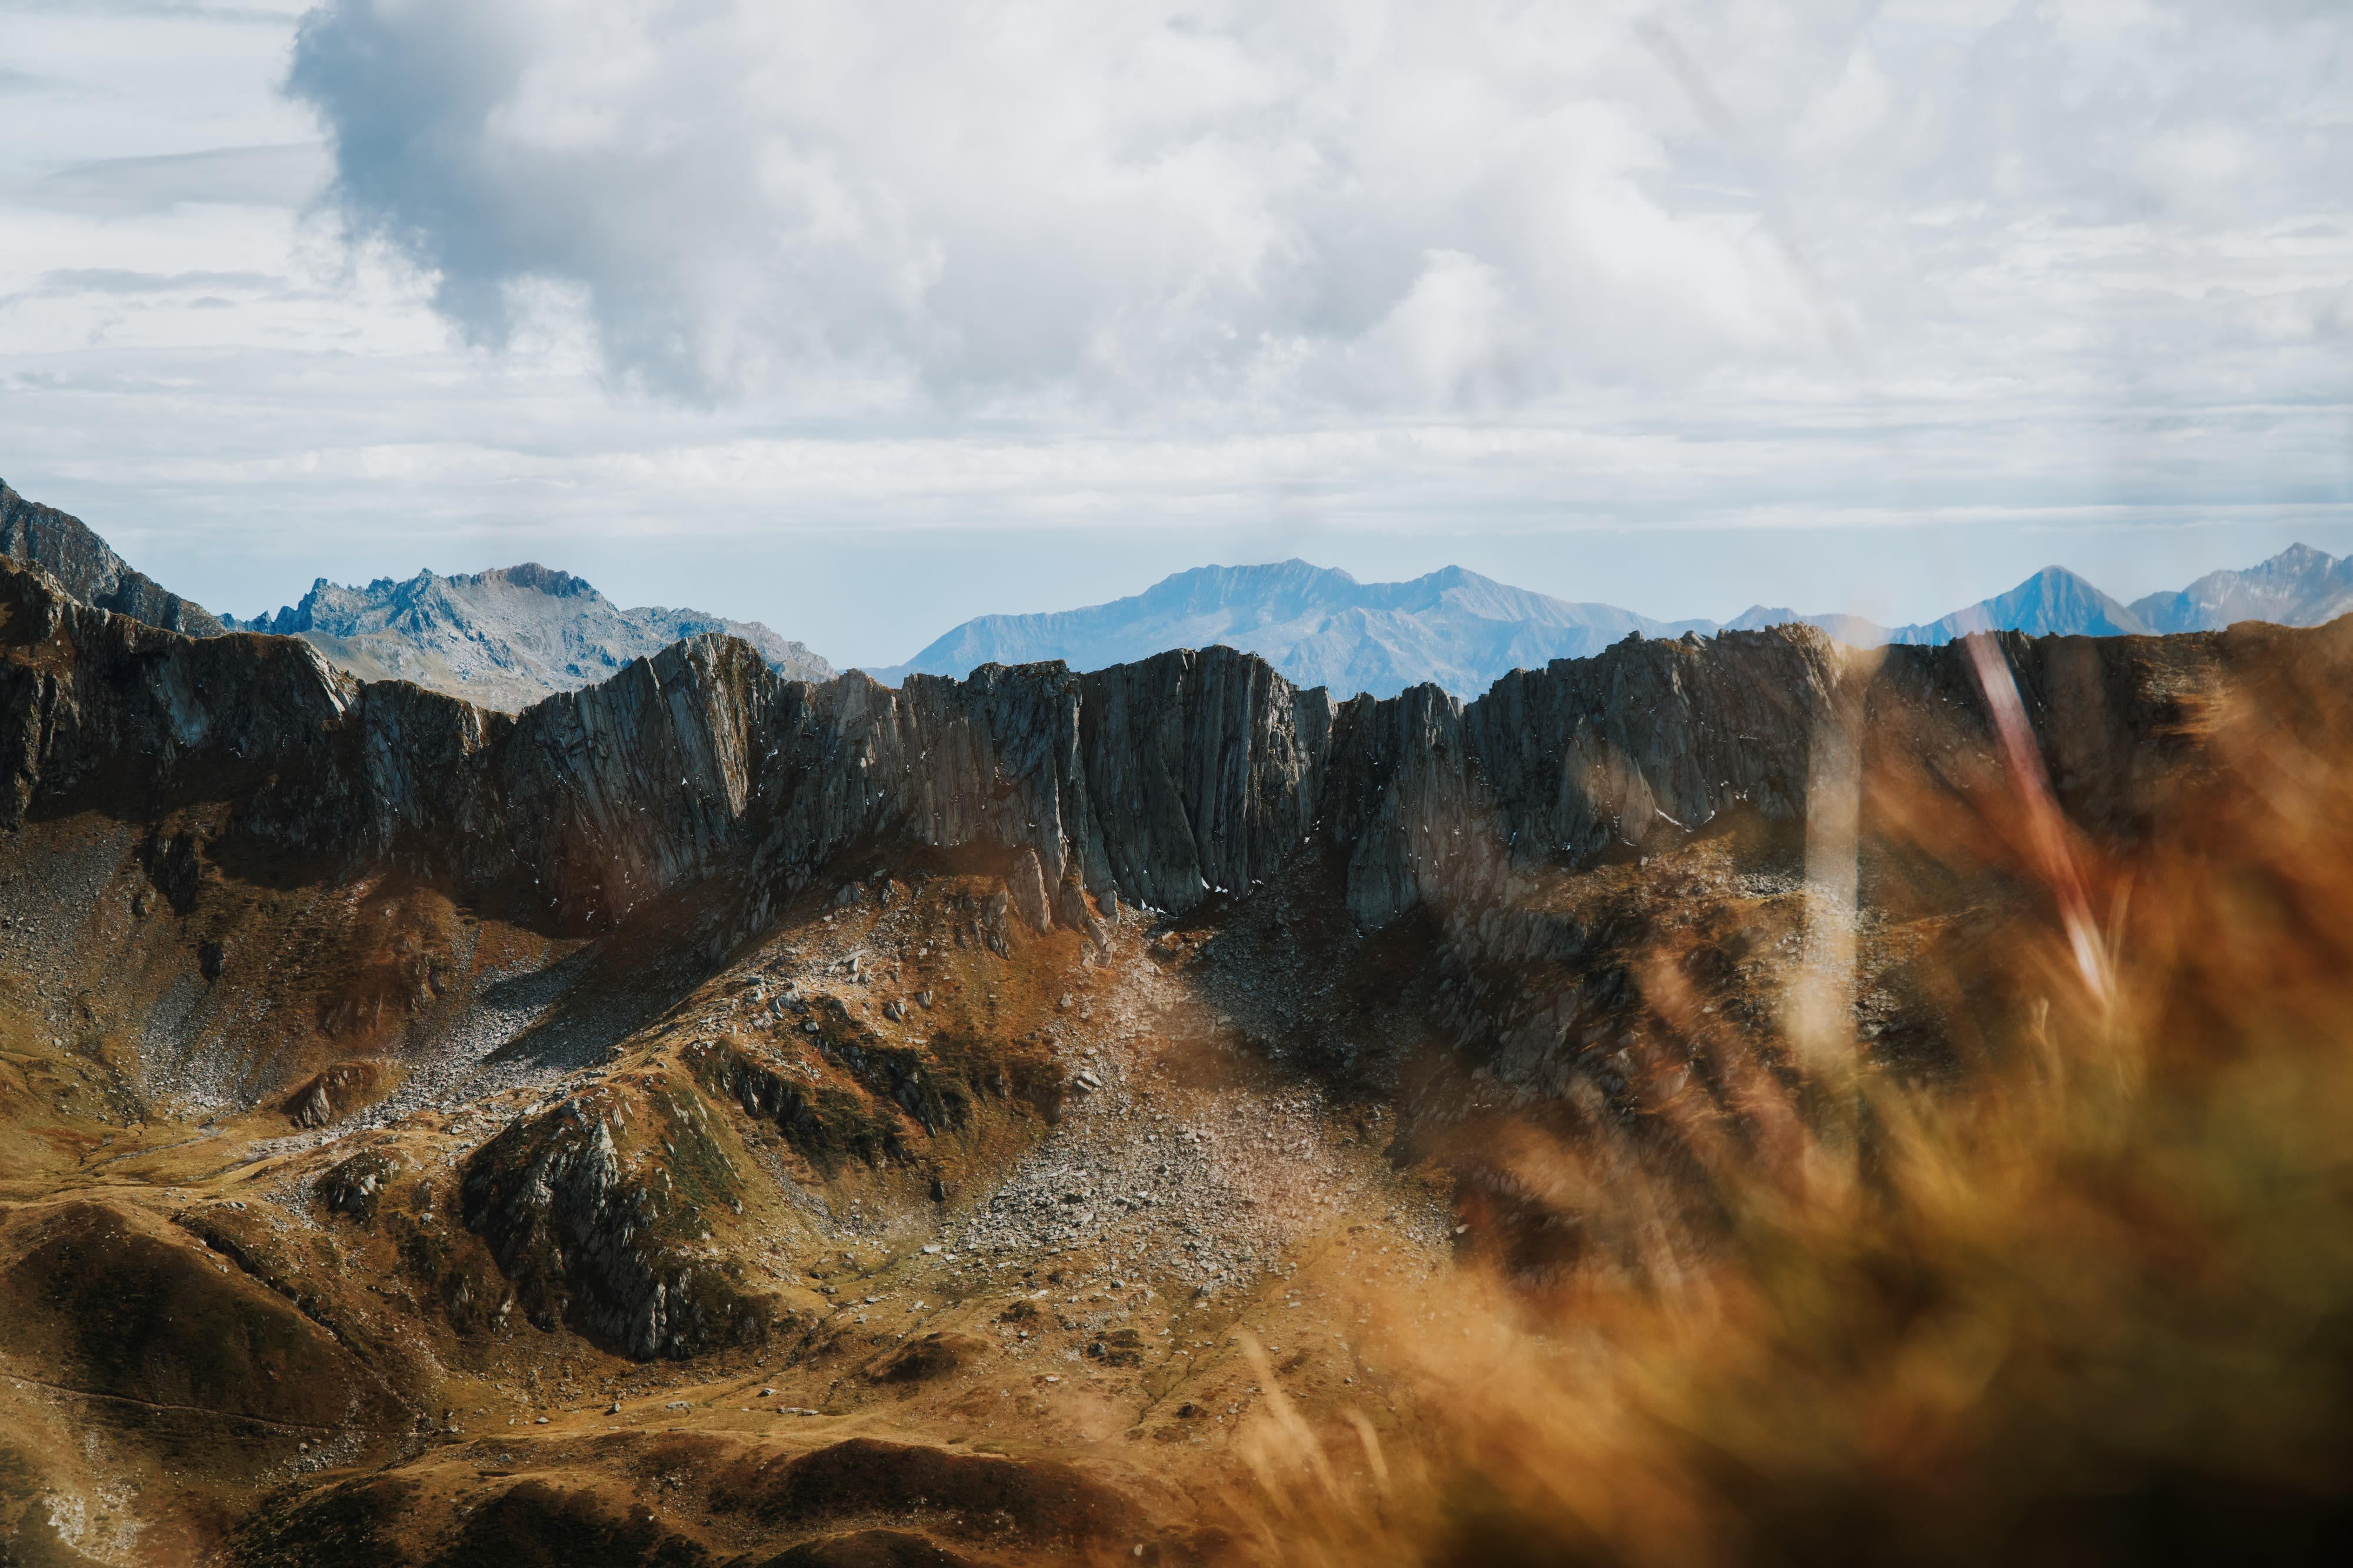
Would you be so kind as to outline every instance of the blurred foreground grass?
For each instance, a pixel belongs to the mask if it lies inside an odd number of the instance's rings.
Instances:
[[[1739,1109],[1683,1131],[1672,1169],[1640,1138],[1522,1131],[1504,1158],[1588,1240],[1576,1267],[1542,1282],[1491,1271],[1444,1301],[1369,1295],[1365,1341],[1388,1365],[1404,1433],[1383,1440],[1362,1416],[1312,1428],[1263,1375],[1271,1404],[1246,1438],[1256,1482],[1235,1500],[1255,1554],[1282,1563],[2113,1563],[2338,1561],[2353,1551],[2353,768],[2347,703],[2319,675],[2211,720],[2211,765],[2172,789],[2165,815],[2126,850],[2095,851],[2061,819],[2031,752],[2011,745],[2000,783],[1966,805],[1897,797],[1914,786],[1883,773],[1867,783],[1865,853],[1933,863],[1943,885],[2010,886],[2015,911],[1950,987],[1969,1058],[1942,1076],[1789,1066],[1786,1043],[1761,1039]],[[1655,1027],[1681,1018],[1661,988]],[[1987,677],[1997,712],[2006,671]]]

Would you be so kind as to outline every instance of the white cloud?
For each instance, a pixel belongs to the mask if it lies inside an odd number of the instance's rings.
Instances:
[[[1379,407],[1409,412],[1530,405],[1584,384],[1677,389],[1742,365],[1839,379],[1839,350],[1893,377],[1974,382],[2022,354],[2084,352],[2051,317],[2143,308],[2070,250],[2075,229],[2136,222],[2194,293],[2249,280],[2205,244],[2220,231],[2342,206],[2340,169],[2352,166],[2340,16],[2321,5],[2058,4],[1464,4],[1444,7],[1354,0],[1145,5],[1076,0],[989,5],[711,0],[329,0],[304,23],[291,80],[337,138],[342,208],[356,226],[406,247],[437,280],[438,305],[480,341],[501,342],[532,280],[574,285],[614,369],[689,400],[854,388],[889,406],[965,408],[1045,395],[1135,409]]]
[[[2060,555],[2124,592],[2251,560],[2230,520],[2353,548],[2351,19],[2339,0],[1596,0],[1581,4],[943,5],[633,0],[333,0],[294,25],[300,0],[233,7],[0,2],[0,475],[115,532],[141,566],[231,610],[274,605],[310,580],[553,559],[617,593],[767,617],[845,659],[898,659],[960,615],[1108,596],[1198,559],[1304,552],[1369,575],[1462,563],[1541,589],[1667,614],[1733,614],[1753,599],[1932,617]]]
[[[292,79],[339,137],[342,202],[357,225],[406,243],[438,275],[443,309],[492,342],[512,324],[512,286],[536,276],[577,281],[617,367],[692,397],[757,392],[798,374],[880,365],[923,395],[958,400],[1069,386],[1128,405],[1230,398],[1242,390],[1362,394],[1365,355],[1406,314],[1429,311],[1431,256],[1459,257],[1521,337],[1507,359],[1432,380],[1419,334],[1371,382],[1412,395],[1537,395],[1581,374],[1630,374],[1671,345],[1683,370],[1787,328],[1771,307],[1788,284],[1723,223],[1667,210],[1639,179],[1671,165],[1656,121],[1688,118],[1636,41],[1627,8],[1496,5],[1038,4],[992,6],[343,0],[306,22]]]

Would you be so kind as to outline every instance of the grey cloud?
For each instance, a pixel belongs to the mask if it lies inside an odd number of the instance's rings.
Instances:
[[[192,202],[294,207],[301,205],[319,192],[332,171],[325,148],[311,142],[267,146],[218,148],[188,153],[106,159],[77,164],[58,171],[23,189],[19,197],[45,205],[112,215],[150,211]]]
[[[119,298],[176,296],[219,289],[233,289],[250,297],[259,295],[284,297],[289,291],[286,279],[255,272],[193,271],[166,274],[116,268],[57,268],[42,274],[34,287],[0,296],[0,309],[30,300],[59,300],[94,295]],[[193,308],[212,309],[232,308],[232,301],[209,292],[187,301]]]
[[[262,273],[222,271],[189,271],[167,274],[111,268],[66,268],[42,274],[41,292],[52,294],[91,292],[131,295],[176,292],[200,289],[278,289],[283,281]]]
[[[206,4],[206,0],[12,0],[6,9],[31,14],[67,14],[78,16],[166,16],[220,22],[267,23],[283,21],[289,13],[284,6]]]
[[[319,110],[334,142],[334,197],[354,233],[391,239],[434,276],[438,308],[481,342],[502,343],[536,299],[576,301],[616,372],[693,401],[814,383],[872,403],[986,406],[1005,396],[1124,409],[1499,409],[1611,386],[1660,395],[1838,382],[1852,372],[1947,389],[2048,374],[2110,384],[2175,373],[2156,345],[2199,335],[2201,294],[2293,295],[2282,376],[2327,377],[2308,350],[2348,268],[2342,254],[2288,279],[2244,244],[2292,223],[2309,239],[2348,207],[2340,170],[2353,164],[2343,9],[2307,4],[2026,5],[1820,3],[1419,6],[1367,0],[1166,9],[1096,1],[1022,8],[696,0],[326,0],[303,24],[288,86]]]

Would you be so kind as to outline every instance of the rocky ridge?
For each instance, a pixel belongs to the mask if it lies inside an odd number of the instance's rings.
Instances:
[[[1078,610],[1039,615],[981,616],[953,629],[902,665],[873,673],[893,685],[913,672],[961,678],[985,664],[1016,665],[1058,659],[1083,671],[1144,659],[1170,647],[1222,645],[1260,655],[1296,685],[1387,697],[1428,681],[1469,698],[1510,668],[1595,653],[1630,632],[1671,637],[1686,629],[1714,630],[1709,621],[1661,622],[1606,605],[1568,603],[1451,567],[1404,583],[1364,584],[1341,572],[1294,560],[1264,565],[1202,567],[1174,574],[1140,595]]]
[[[427,571],[404,583],[385,577],[358,589],[319,580],[299,604],[248,620],[230,620],[231,628],[303,637],[340,667],[364,680],[405,679],[501,710],[518,710],[548,695],[600,682],[631,661],[687,637],[718,634],[742,638],[787,679],[825,681],[836,673],[822,658],[760,624],[734,621],[691,609],[619,608],[580,578],[533,563],[447,578]]]
[[[1597,659],[1513,678],[1470,709],[1433,689],[1342,704],[1289,685],[1257,658],[1216,647],[1078,677],[1059,666],[985,668],[965,683],[916,677],[897,692],[856,674],[823,686],[782,680],[740,641],[691,638],[591,690],[552,698],[514,719],[399,683],[355,683],[301,641],[245,636],[191,642],[79,605],[21,571],[0,580],[13,624],[0,820],[103,786],[162,806],[208,798],[233,802],[231,831],[284,850],[391,863],[479,897],[501,896],[566,929],[609,926],[642,900],[728,868],[747,891],[746,931],[839,852],[891,836],[937,847],[980,842],[1036,858],[1038,880],[1008,883],[1033,925],[1047,926],[1066,886],[1176,911],[1248,889],[1318,844],[1346,855],[1350,909],[1375,925],[1411,906],[1455,864],[1492,847],[1465,823],[1499,823],[1509,858],[1582,858],[1703,825],[1742,803],[1781,821],[1802,818],[1811,718],[1837,677],[1833,645],[1811,631],[1734,634],[1709,643],[1629,641]]]
[[[2130,609],[2155,633],[2221,629],[2242,620],[2260,620],[2285,626],[2318,626],[2353,610],[2353,558],[2335,557],[2298,542],[2253,568],[2210,573],[2179,592],[2153,594],[2135,602]]]
[[[1468,706],[1430,686],[1382,701],[1298,689],[1254,657],[1215,647],[1081,675],[1058,665],[983,668],[965,682],[916,676],[896,691],[856,673],[820,686],[782,679],[740,640],[689,638],[591,689],[555,696],[512,718],[407,685],[355,682],[300,640],[250,636],[191,640],[79,605],[37,575],[11,566],[0,578],[8,626],[0,823],[100,789],[157,810],[206,798],[232,804],[230,834],[355,864],[384,861],[569,930],[610,927],[642,900],[727,871],[745,897],[740,936],[845,850],[893,838],[939,848],[982,842],[1037,860],[1038,880],[1008,882],[1031,924],[1048,928],[1065,887],[1175,912],[1250,889],[1312,848],[1345,858],[1347,908],[1366,926],[1381,924],[1468,877],[1594,859],[1702,833],[1732,812],[1788,830],[1807,820],[1811,756],[1825,733],[1876,726],[1882,714],[1945,710],[1946,746],[1988,744],[1961,649],[1894,649],[1860,677],[1835,643],[1810,627],[1622,642],[1598,657],[1513,674]],[[2194,637],[2164,643],[2004,638],[2027,689],[2084,710],[2062,723],[2033,709],[2054,752],[2163,720],[2158,688],[2213,679],[2229,644]],[[2087,790],[2130,791],[2129,771],[2066,771]]]
[[[219,636],[226,628],[222,621],[202,607],[170,592],[127,564],[100,537],[79,520],[53,508],[31,502],[0,480],[0,555],[45,568],[76,598],[99,608],[118,612],[153,626],[195,637]]]

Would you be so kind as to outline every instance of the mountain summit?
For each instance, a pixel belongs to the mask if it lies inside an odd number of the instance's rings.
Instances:
[[[1263,565],[1202,567],[1173,574],[1139,595],[1069,612],[980,617],[962,624],[900,666],[871,672],[892,684],[913,672],[963,677],[985,663],[1014,665],[1058,658],[1082,670],[1135,661],[1170,647],[1222,645],[1259,654],[1300,686],[1386,697],[1427,681],[1463,695],[1476,694],[1514,668],[1541,668],[1554,658],[1588,656],[1636,631],[1659,637],[1716,628],[1709,620],[1662,622],[1607,605],[1571,603],[1504,584],[1456,566],[1400,583],[1363,584],[1346,573],[1296,559]]]
[[[332,661],[365,679],[398,679],[464,697],[482,706],[517,710],[548,695],[602,681],[633,659],[650,656],[681,638],[720,631],[751,643],[771,667],[793,679],[825,680],[837,673],[825,659],[760,624],[733,621],[692,609],[619,608],[579,577],[533,563],[477,574],[445,577],[427,571],[404,582],[384,577],[357,589],[319,579],[300,603],[266,616],[230,621],[235,629],[301,637]]]
[[[2353,610],[2353,557],[2334,557],[2300,542],[2251,569],[2211,572],[2179,593],[2152,595],[2135,602],[2131,610],[2158,633],[2219,629],[2239,621],[2258,620],[2290,626],[2319,625]]]
[[[1295,560],[1268,565],[1205,567],[1174,574],[1137,595],[1070,612],[980,617],[959,626],[903,665],[870,672],[889,683],[916,672],[961,678],[984,663],[1011,665],[1060,659],[1082,671],[1135,661],[1168,647],[1223,645],[1259,654],[1300,686],[1386,697],[1429,681],[1468,700],[1514,668],[1540,668],[1555,658],[1588,657],[1632,633],[1659,637],[1806,623],[1851,646],[1941,645],[1978,628],[2100,637],[2151,631],[2147,620],[2071,571],[2048,566],[2011,590],[1932,622],[1891,627],[1854,616],[1755,606],[1729,623],[1695,619],[1662,622],[1609,605],[1562,601],[1451,566],[1404,583],[1362,584],[1346,573]]]
[[[132,567],[79,519],[50,507],[29,501],[0,480],[0,554],[36,564],[48,572],[75,597],[96,607],[127,615],[148,624],[197,637],[218,636],[226,629],[221,620],[200,605],[170,592]]]
[[[2114,636],[2148,634],[2152,629],[2139,616],[2076,574],[2054,565],[2046,567],[2005,594],[1982,601],[1932,623],[1893,628],[1883,640],[1895,644],[1941,645],[1978,630],[2011,630],[2035,635]]]
[[[513,712],[554,693],[600,682],[634,659],[647,658],[684,638],[716,632],[741,637],[787,679],[823,681],[838,673],[823,658],[761,624],[734,621],[694,609],[618,608],[578,576],[534,563],[448,578],[427,571],[404,582],[384,577],[358,589],[319,579],[299,604],[251,619],[218,616],[131,568],[98,533],[74,516],[28,500],[0,481],[0,554],[37,565],[80,602],[195,637],[245,631],[301,637],[361,679],[400,679]]]

